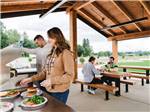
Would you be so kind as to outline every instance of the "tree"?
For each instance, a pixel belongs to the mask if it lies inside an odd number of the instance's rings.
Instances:
[[[1,35],[0,42],[0,47],[1,49],[9,45],[8,41],[8,37],[5,32],[6,29],[3,23],[0,21],[0,31]]]
[[[0,29],[1,37],[0,41],[1,41],[0,45],[1,49],[7,47],[9,45],[14,43],[18,41],[20,37],[20,34],[16,31],[18,30],[11,30],[13,29],[7,30],[6,28],[2,22],[0,20]]]
[[[85,56],[84,57],[92,55],[93,50],[91,46],[90,47],[90,43],[89,40],[84,38],[83,40],[83,44],[81,45],[79,45],[77,46],[78,54],[79,58],[81,56]]]
[[[23,47],[31,48],[35,48],[36,46],[33,41],[28,39],[29,38],[27,34],[24,32],[22,36],[23,36],[24,40],[23,45]]]
[[[81,57],[83,54],[84,50],[82,46],[80,45],[77,46],[77,51],[78,57]]]
[[[6,35],[8,36],[8,42],[9,46],[11,44],[13,44],[19,41],[20,37],[20,35],[17,30],[11,29],[6,31]]]
[[[23,36],[24,40],[23,46],[29,48],[35,48],[36,46],[33,41],[29,39],[27,34],[24,32],[23,35],[19,34],[17,30],[13,29],[7,30],[3,23],[0,21],[0,30],[1,36],[0,41],[1,41],[0,43],[0,47],[1,49],[6,47],[12,44],[19,42],[21,36]]]
[[[83,52],[83,56],[86,57],[86,56],[90,56],[93,51],[91,46],[90,45],[89,40],[84,38],[83,41],[83,46],[82,44],[84,51]]]
[[[98,52],[98,57],[104,57],[102,56],[106,57],[109,57],[113,54],[109,51],[100,51],[102,52]]]
[[[82,64],[85,62],[85,59],[82,57],[81,56],[80,61]]]
[[[9,45],[8,40],[8,38],[6,34],[2,32],[1,32],[0,45],[0,49],[7,47]]]

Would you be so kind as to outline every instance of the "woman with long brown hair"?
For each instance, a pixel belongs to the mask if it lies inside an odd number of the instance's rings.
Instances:
[[[45,79],[44,80],[41,84],[42,86],[46,88],[47,92],[52,96],[64,103],[66,103],[68,97],[70,84],[72,83],[74,76],[74,60],[72,52],[70,51],[70,47],[68,43],[66,41],[63,34],[59,28],[55,27],[47,31],[48,36],[48,40],[52,47],[53,47],[51,51],[47,57],[46,63],[42,71],[37,75],[24,79],[21,81],[21,85],[25,85],[31,82],[32,82],[36,81]]]

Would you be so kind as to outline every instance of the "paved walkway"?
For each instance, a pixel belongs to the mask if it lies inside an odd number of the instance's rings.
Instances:
[[[141,82],[140,80],[136,80],[137,84],[133,86],[129,86],[129,93],[125,93],[124,90],[124,85],[120,85],[122,86],[122,91],[121,89],[122,95],[123,96],[117,97],[113,95],[110,95],[110,100],[108,101],[104,101],[104,95],[105,95],[103,90],[98,90],[96,91],[96,95],[90,95],[85,92],[81,93],[80,90],[80,85],[78,84],[73,84],[71,88],[70,94],[68,102],[68,105],[72,106],[77,112],[150,112],[150,83],[149,85],[141,86]],[[86,89],[85,90],[86,92]]]

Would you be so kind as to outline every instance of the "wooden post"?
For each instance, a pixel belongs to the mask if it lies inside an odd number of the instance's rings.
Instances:
[[[75,72],[74,70],[75,75],[75,79],[77,79],[77,18],[76,11],[73,10],[69,12],[70,22],[70,40],[71,50],[73,51],[75,60],[75,65],[74,63]]]
[[[112,54],[115,59],[115,63],[118,63],[118,41],[114,40],[112,42]]]

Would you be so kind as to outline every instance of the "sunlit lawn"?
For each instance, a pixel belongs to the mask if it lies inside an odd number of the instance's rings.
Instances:
[[[145,56],[141,57],[142,56],[138,57],[140,56],[136,56],[132,57],[127,57],[124,59],[123,60],[120,56],[119,60],[120,62],[119,61],[118,66],[137,66],[150,67],[150,60],[149,56]],[[133,72],[131,71],[136,72],[140,72],[144,73],[147,71],[143,70],[131,69],[126,70],[129,72]],[[108,60],[108,57],[104,58],[98,58],[100,59],[99,62],[103,62],[101,63],[105,65]],[[87,62],[88,58],[89,57],[84,57],[85,61],[86,59],[85,64]],[[120,69],[118,70],[121,72],[124,70]]]
[[[131,66],[144,66],[148,67],[146,66],[150,67],[150,60],[142,60],[144,61],[134,62],[120,62],[119,65],[122,66],[120,65],[124,66],[122,65]],[[146,71],[140,70],[136,70],[130,69],[127,71],[133,71],[140,72],[144,72]],[[120,69],[119,71],[121,71]]]

